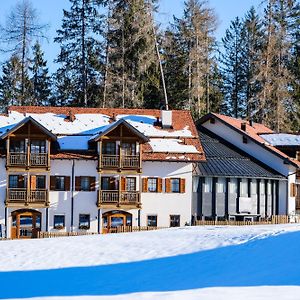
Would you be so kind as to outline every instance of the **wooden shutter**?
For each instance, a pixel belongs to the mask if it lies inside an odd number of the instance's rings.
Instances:
[[[180,178],[180,193],[185,193],[186,180],[184,178]]]
[[[50,190],[55,190],[56,184],[56,176],[50,176]]]
[[[25,179],[23,175],[19,175],[18,178],[18,188],[25,188]]]
[[[148,192],[148,178],[142,178],[142,192]]]
[[[75,191],[80,191],[81,189],[81,177],[80,176],[76,176],[75,179]]]
[[[295,197],[296,195],[296,184],[295,183],[291,183],[290,186],[290,195],[291,197]]]
[[[125,191],[126,189],[126,178],[125,177],[121,177],[120,180],[121,187],[121,191]]]
[[[65,191],[70,191],[70,176],[65,176],[64,179],[65,183],[64,181],[65,185]]]
[[[89,176],[90,187],[90,191],[95,191],[96,185],[96,178],[91,176],[90,178]]]
[[[30,178],[30,189],[32,190],[36,190],[37,186],[37,179],[35,175],[31,175]]]
[[[165,192],[167,193],[171,193],[171,182],[170,178],[166,178],[165,181]]]
[[[162,178],[157,178],[157,192],[160,193],[162,192]]]

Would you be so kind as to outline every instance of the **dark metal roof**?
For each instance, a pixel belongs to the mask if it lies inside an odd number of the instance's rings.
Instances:
[[[198,164],[200,172],[200,176],[210,176],[214,177],[218,176],[227,177],[252,178],[285,179],[285,177],[279,174],[279,173],[258,161],[236,147],[217,136],[201,126],[198,126],[200,139],[206,156],[207,161]]]

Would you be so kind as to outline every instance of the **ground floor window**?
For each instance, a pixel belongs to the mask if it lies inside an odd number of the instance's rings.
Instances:
[[[79,229],[83,229],[85,230],[90,228],[90,215],[88,214],[80,214],[79,217]]]
[[[155,215],[148,215],[147,218],[147,226],[152,227],[157,227],[157,216]]]
[[[54,215],[54,229],[63,229],[65,226],[65,216],[63,215]]]
[[[179,227],[180,225],[180,215],[170,215],[170,227]]]

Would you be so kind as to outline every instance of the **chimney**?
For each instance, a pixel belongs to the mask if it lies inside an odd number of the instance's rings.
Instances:
[[[246,131],[246,122],[242,122],[241,125],[241,130]]]
[[[252,128],[253,126],[253,119],[251,118],[250,117],[249,124]]]
[[[70,122],[76,121],[74,120],[76,119],[75,115],[71,109],[69,112],[68,118]]]
[[[172,111],[170,110],[161,110],[161,118],[162,128],[172,128]]]

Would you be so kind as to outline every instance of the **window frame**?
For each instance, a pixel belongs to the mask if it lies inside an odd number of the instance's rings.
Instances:
[[[147,227],[157,227],[158,221],[157,223],[158,219],[157,215],[153,214],[151,215],[147,215]],[[154,219],[155,225],[149,225],[149,220],[150,222],[149,218],[151,218],[154,217]],[[153,221],[152,219],[151,222]]]
[[[55,176],[55,191],[65,191],[65,176]],[[59,186],[58,182],[60,182],[57,180],[61,180],[63,183],[63,184]]]
[[[80,213],[82,214],[79,214],[78,224],[78,228],[83,230],[87,230],[90,229],[90,214]],[[82,224],[80,223],[85,223],[87,222],[82,222],[81,219],[84,216],[88,216],[88,219],[87,224],[89,225]]]
[[[86,191],[84,192],[91,191],[91,181],[89,176],[80,176],[80,191]],[[85,187],[84,184],[87,184]]]
[[[147,180],[147,192],[152,193],[157,193],[158,191],[158,178],[156,177],[148,177]],[[155,182],[155,190],[151,190],[150,187],[150,181],[151,181],[154,180]]]
[[[173,193],[180,193],[180,190],[181,178],[170,178],[170,192]],[[173,181],[178,181],[177,187],[178,185],[178,190],[173,190]]]
[[[180,227],[180,215],[176,214],[177,215],[170,215],[170,227]],[[172,222],[176,222],[178,224],[176,225],[172,225]],[[172,220],[172,218],[178,218],[178,220]]]
[[[65,227],[65,215],[61,214],[57,214],[53,216],[53,228],[56,229],[61,230],[59,229],[64,229]],[[57,222],[58,223],[60,224],[57,224],[56,225],[56,220],[54,220],[58,217],[62,217],[63,219],[62,225],[60,225],[61,222]]]

